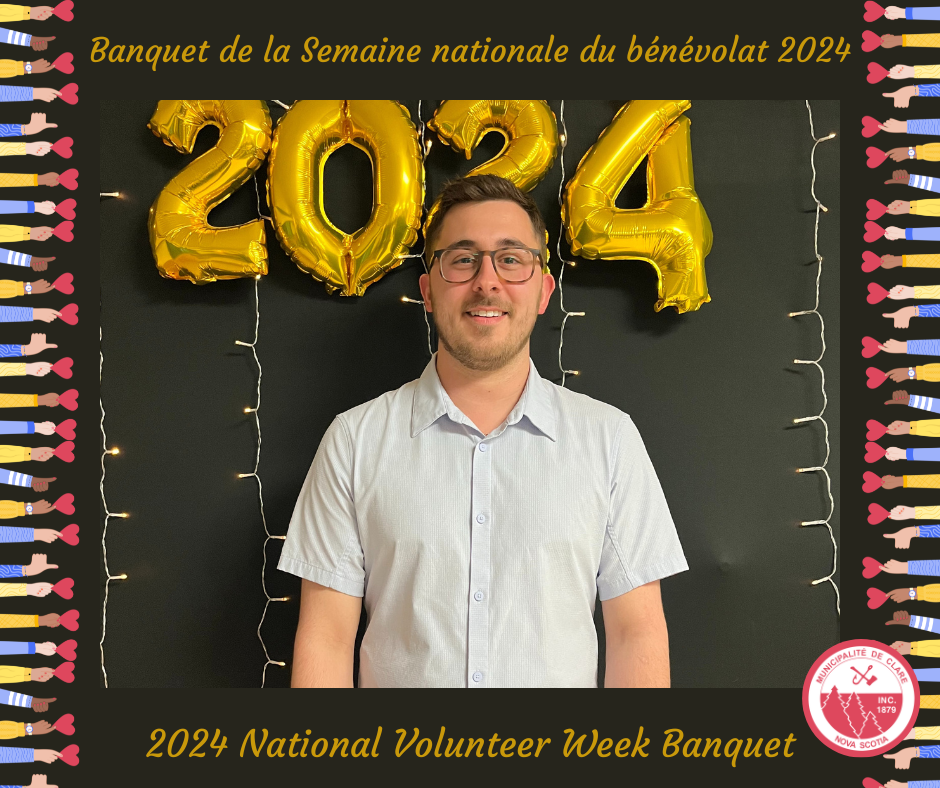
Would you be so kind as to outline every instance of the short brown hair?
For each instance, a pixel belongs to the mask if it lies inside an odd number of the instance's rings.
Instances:
[[[483,174],[452,180],[446,183],[429,212],[424,229],[426,253],[432,249],[448,211],[461,204],[501,200],[513,202],[520,206],[529,217],[540,243],[543,259],[543,270],[547,271],[549,256],[547,246],[547,233],[545,223],[535,202],[525,193],[509,180],[495,175]],[[426,257],[426,266],[430,262]]]

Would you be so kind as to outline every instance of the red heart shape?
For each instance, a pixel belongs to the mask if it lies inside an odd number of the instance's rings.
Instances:
[[[863,256],[862,271],[869,273],[881,267],[881,257],[870,251],[864,251]]]
[[[79,762],[79,747],[75,744],[71,744],[62,750],[60,754],[60,760],[71,766],[76,766]],[[65,0],[68,2],[71,0]]]
[[[883,605],[887,601],[888,597],[886,593],[876,588],[868,588],[867,593],[869,598],[868,605],[869,609],[877,609]]]
[[[866,336],[862,338],[862,356],[865,358],[870,358],[876,355],[880,352],[880,343],[874,338]]]
[[[867,79],[870,84],[875,84],[885,79],[889,71],[877,63],[872,62],[868,64],[868,69],[869,73]]]
[[[75,430],[77,424],[74,419],[67,419],[59,424],[54,431],[61,437],[70,441],[74,440],[76,435]]]
[[[871,221],[867,221],[864,226],[865,230],[864,236],[864,240],[869,243],[873,242],[883,237],[885,231],[881,226]]]
[[[73,609],[59,616],[59,623],[67,629],[71,631],[76,631],[79,627],[78,618],[79,620],[79,610]]]
[[[868,421],[866,425],[868,430],[866,437],[868,441],[876,441],[886,433],[886,427],[879,422],[873,419]]]
[[[869,368],[866,370],[868,378],[867,386],[871,389],[877,388],[887,379],[887,375],[883,372],[875,368]]]
[[[77,405],[78,391],[75,389],[70,389],[58,396],[58,404],[68,410],[73,411],[77,409]]]
[[[866,0],[864,7],[866,8],[863,17],[866,22],[872,22],[884,15],[885,9],[873,0]]]
[[[870,304],[877,304],[886,298],[889,291],[876,283],[868,283],[868,295],[866,300]]]
[[[52,151],[56,153],[61,157],[66,159],[71,158],[73,154],[72,150],[73,140],[71,137],[65,137],[58,140],[52,147]]]
[[[60,313],[59,318],[69,325],[76,325],[78,321],[78,305],[73,303],[65,306],[59,311]]]
[[[870,471],[866,471],[863,477],[864,481],[862,490],[866,493],[871,493],[878,489],[880,489],[882,485],[882,480],[880,476]]]
[[[55,456],[64,461],[70,463],[74,461],[74,444],[72,441],[68,441],[61,444],[55,449],[54,454]]]
[[[73,277],[72,273],[67,272],[60,275],[53,283],[53,288],[64,294],[71,294],[74,292]]]
[[[68,515],[74,514],[75,510],[74,503],[74,495],[70,493],[66,493],[59,498],[53,505],[54,508],[59,511]]]
[[[67,526],[60,531],[60,538],[66,543],[72,546],[78,545],[79,539],[79,526],[74,523]]]
[[[52,64],[54,68],[65,74],[70,74],[74,72],[73,55],[69,51],[60,55]]]
[[[53,8],[53,14],[55,15],[64,21],[72,21],[74,17],[73,11],[74,5],[73,0],[63,0]]]
[[[885,520],[889,515],[889,511],[877,504],[874,503],[869,505],[869,515],[868,520],[869,524],[876,525]]]
[[[876,168],[887,159],[887,154],[875,147],[870,147],[866,149],[866,154],[868,158],[867,165],[870,168]],[[60,177],[60,183],[61,181],[61,175]]]
[[[77,640],[70,639],[58,645],[55,652],[56,654],[69,661],[74,661],[76,658]]]
[[[66,714],[61,717],[55,722],[53,727],[59,732],[69,736],[73,735],[75,731],[74,724],[74,716],[71,714]]]
[[[70,190],[74,190],[78,188],[77,179],[79,174],[78,170],[74,168],[70,168],[59,175],[57,183]]]
[[[886,211],[886,206],[877,200],[869,199],[866,204],[867,208],[866,218],[873,221],[879,219]]]
[[[74,225],[72,221],[63,221],[54,228],[53,233],[57,238],[66,242],[71,242],[74,238],[73,231]]]
[[[874,577],[882,571],[881,564],[871,557],[865,557],[863,560],[863,577],[869,579]]]
[[[73,198],[68,198],[57,205],[55,209],[56,213],[68,220],[74,220],[76,215],[76,200]]]
[[[72,106],[78,102],[78,98],[77,94],[78,88],[78,84],[73,82],[66,85],[59,92],[59,98]]]
[[[871,116],[864,116],[862,120],[862,137],[869,138],[875,136],[880,130],[881,122]]]
[[[865,461],[868,463],[873,463],[883,458],[885,454],[885,449],[878,444],[873,442],[868,442],[866,445],[866,450]]]
[[[863,31],[863,39],[862,50],[865,52],[869,52],[873,51],[881,46],[881,37],[870,31]]]
[[[64,379],[70,379],[74,373],[72,371],[73,359],[66,357],[52,365],[52,371]]]
[[[71,578],[64,578],[54,584],[52,590],[63,599],[71,599],[74,594],[73,590],[74,586],[74,580]]]

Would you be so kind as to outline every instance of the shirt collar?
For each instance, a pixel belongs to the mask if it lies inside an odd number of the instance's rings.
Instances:
[[[417,382],[413,400],[411,434],[413,438],[445,414],[453,420],[470,423],[452,402],[442,386],[436,368],[437,353],[435,353]],[[552,384],[541,377],[530,357],[529,372],[526,386],[520,399],[507,418],[508,425],[515,424],[524,416],[541,432],[552,441],[556,441],[556,414],[551,389]]]

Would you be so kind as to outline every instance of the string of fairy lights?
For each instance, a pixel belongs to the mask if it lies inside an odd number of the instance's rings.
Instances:
[[[105,576],[105,582],[102,603],[102,623],[101,636],[99,644],[102,676],[104,687],[108,688],[108,676],[105,663],[105,643],[107,628],[107,609],[111,582],[125,581],[127,577],[127,573],[112,574],[108,564],[107,551],[107,535],[110,518],[126,519],[129,515],[125,512],[112,512],[108,505],[105,490],[106,468],[105,462],[107,457],[120,454],[118,447],[109,448],[105,426],[105,409],[101,392],[101,384],[103,380],[103,331],[99,325],[99,388],[100,428],[102,443],[101,463],[100,494],[104,516],[101,541],[102,559]],[[100,193],[100,198],[120,198],[120,192]]]
[[[837,613],[841,615],[839,587],[833,579],[837,570],[838,547],[831,522],[835,509],[835,503],[832,492],[831,478],[827,468],[831,453],[828,424],[824,416],[828,403],[826,388],[825,372],[821,363],[826,351],[824,318],[819,310],[821,278],[824,258],[819,251],[819,226],[821,213],[828,213],[828,208],[820,201],[815,192],[815,185],[817,174],[815,162],[816,149],[822,143],[836,137],[835,132],[823,137],[816,137],[811,106],[809,100],[805,100],[809,121],[810,135],[814,142],[811,154],[810,161],[812,171],[811,194],[816,207],[814,229],[814,253],[817,263],[817,272],[815,284],[815,303],[813,309],[788,313],[790,318],[806,315],[814,315],[819,318],[821,347],[819,356],[815,359],[794,359],[795,364],[815,366],[819,370],[822,405],[818,414],[794,419],[795,425],[817,421],[821,423],[824,429],[825,458],[821,465],[808,467],[798,468],[797,473],[817,472],[824,476],[829,504],[829,511],[824,519],[809,520],[800,522],[801,527],[823,526],[827,528],[832,544],[832,568],[828,575],[811,581],[813,586],[828,582],[834,590]]]
[[[568,319],[572,317],[580,317],[585,315],[584,311],[572,312],[566,310],[564,303],[563,279],[566,266],[576,267],[576,262],[565,259],[562,253],[562,238],[564,234],[564,222],[562,217],[560,223],[556,249],[560,264],[559,273],[557,282],[558,286],[560,308],[564,316],[560,327],[558,357],[558,364],[561,374],[561,386],[564,387],[568,375],[579,376],[580,370],[570,370],[565,368],[562,359],[562,354],[564,342],[564,333]],[[563,206],[563,196],[566,176],[565,169],[564,155],[567,144],[567,129],[564,114],[564,100],[560,100],[559,121],[560,128],[559,139],[560,149],[559,153],[560,171],[560,178],[558,192],[558,203],[560,212]]]

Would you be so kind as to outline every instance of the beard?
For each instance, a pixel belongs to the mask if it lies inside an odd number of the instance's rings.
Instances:
[[[440,342],[451,356],[466,368],[477,371],[494,371],[503,368],[517,357],[527,345],[535,324],[535,319],[527,326],[520,326],[499,342],[488,341],[490,336],[500,326],[482,327],[482,339],[469,337],[461,332],[456,326],[444,325],[438,319],[438,313],[431,312]],[[483,304],[475,304],[475,307],[496,306],[496,304]],[[463,311],[458,319],[462,319]]]

